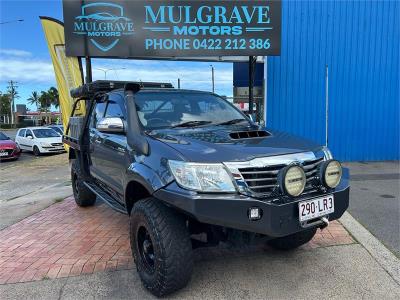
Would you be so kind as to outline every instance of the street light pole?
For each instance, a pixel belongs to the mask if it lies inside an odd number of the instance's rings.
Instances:
[[[210,65],[211,69],[212,77],[212,92],[215,93],[215,81],[214,66],[212,65]]]
[[[109,69],[101,68],[94,68],[97,70],[104,72],[104,80],[108,79],[107,78],[107,72],[111,71],[124,70],[127,68],[113,68]]]

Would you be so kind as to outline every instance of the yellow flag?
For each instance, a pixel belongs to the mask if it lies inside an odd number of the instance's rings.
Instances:
[[[74,101],[70,94],[70,90],[83,84],[83,80],[82,69],[80,61],[77,57],[66,57],[65,50],[64,24],[58,20],[47,17],[40,17],[42,25],[44,31],[53,65],[58,89],[59,95],[59,100],[62,118],[62,122],[65,130],[68,123]],[[76,115],[84,115],[84,105],[81,105],[76,111]]]

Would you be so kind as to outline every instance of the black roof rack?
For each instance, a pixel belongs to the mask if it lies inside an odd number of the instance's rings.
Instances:
[[[134,84],[138,85],[142,88],[174,88],[172,84],[170,83],[145,82],[121,81],[97,80],[91,83],[88,83],[81,86],[70,91],[70,95],[74,98],[89,98],[97,93],[104,93],[109,92],[116,89],[123,89],[128,84]]]

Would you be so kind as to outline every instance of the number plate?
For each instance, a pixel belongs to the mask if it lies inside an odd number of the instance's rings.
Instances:
[[[0,152],[0,157],[8,156],[8,153],[6,152]]]
[[[298,203],[299,209],[299,218],[300,222],[302,222],[317,218],[334,212],[334,195],[327,195],[327,196],[306,201],[300,202]]]

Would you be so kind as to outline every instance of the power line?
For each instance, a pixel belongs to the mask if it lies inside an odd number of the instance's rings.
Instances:
[[[0,22],[0,25],[9,24],[11,23],[22,22],[25,20],[23,19],[19,19],[15,20],[11,20],[9,21]]]

